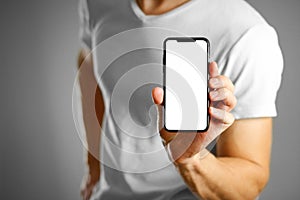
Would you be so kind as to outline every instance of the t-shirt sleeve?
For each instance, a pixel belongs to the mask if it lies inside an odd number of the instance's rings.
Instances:
[[[228,76],[233,82],[235,86],[235,94],[237,98],[237,104],[232,112],[236,119],[263,117],[273,117],[277,116],[276,104],[275,103],[278,90],[280,86],[283,67],[283,57],[280,49],[276,32],[272,27],[266,24],[261,25],[257,25],[251,28],[247,31],[242,36],[229,51],[228,56],[223,63],[224,67],[224,75]]]
[[[90,47],[92,46],[91,37],[91,32],[90,19],[88,7],[87,2],[87,0],[79,0],[78,10],[79,12],[79,34],[80,40],[83,46],[89,49],[93,49]]]

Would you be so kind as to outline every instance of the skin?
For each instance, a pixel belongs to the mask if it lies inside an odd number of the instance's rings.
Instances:
[[[218,74],[217,64],[213,62],[209,65],[210,73],[210,88],[220,93],[213,98],[210,91],[210,99],[216,108],[210,107],[210,116],[214,119],[219,119],[214,127],[211,126],[207,132],[203,133],[179,133],[174,137],[174,133],[161,129],[160,133],[162,138],[169,144],[174,144],[171,150],[171,154],[182,148],[182,143],[185,143],[187,137],[191,137],[195,138],[188,148],[181,156],[177,156],[174,163],[178,171],[188,186],[195,195],[204,199],[255,199],[265,186],[269,177],[269,171],[272,127],[272,118],[266,118],[247,119],[234,121],[233,117],[229,112],[235,106],[236,102],[233,92],[233,86],[230,80],[226,77]],[[209,130],[217,127],[217,131],[221,134],[217,143],[217,157],[208,152],[203,153],[204,150],[200,151],[206,137],[216,133]],[[159,111],[163,102],[163,90],[157,87],[153,89],[152,94],[153,100],[158,106]],[[213,84],[213,79],[219,79],[219,84]],[[214,108],[215,109],[219,112],[213,112]],[[218,102],[218,104],[213,103]]]
[[[172,9],[176,8],[189,1],[190,0],[157,0],[153,1],[145,0],[136,0],[137,3],[143,12],[147,15],[157,15],[162,14],[169,11],[174,10]]]
[[[86,131],[86,137],[88,148],[86,151],[86,158],[87,174],[83,178],[81,189],[81,195],[84,200],[89,199],[91,195],[93,188],[98,181],[100,177],[99,147],[100,143],[100,131],[102,123],[104,110],[104,105],[101,91],[100,91],[93,73],[93,68],[92,55],[86,50],[82,49],[79,54],[78,59],[79,87],[80,85],[83,119]]]
[[[209,67],[210,78],[209,83],[210,88],[218,92],[215,96],[212,91],[209,98],[214,106],[209,109],[210,116],[215,121],[214,125],[215,129],[210,128],[206,133],[192,133],[187,137],[179,133],[176,134],[160,129],[160,135],[170,146],[170,151],[175,155],[174,164],[188,187],[193,191],[195,195],[204,199],[255,199],[263,189],[267,183],[269,178],[269,171],[272,136],[272,118],[258,118],[235,120],[230,112],[236,104],[236,99],[233,94],[234,87],[231,81],[225,76],[219,75],[217,64],[213,62]],[[79,56],[79,69],[84,67],[85,70],[80,70],[80,86],[82,93],[83,116],[86,129],[88,147],[86,164],[88,168],[87,174],[83,179],[82,189],[81,192],[83,199],[89,199],[92,189],[99,179],[100,175],[99,154],[99,146],[100,136],[99,131],[102,123],[104,108],[101,92],[98,87],[88,87],[91,85],[97,85],[96,81],[92,72],[93,64],[91,58],[86,50],[81,50]],[[149,15],[156,15],[165,13],[187,2],[186,0],[158,0],[154,1],[144,0],[137,0],[137,2],[143,12]],[[205,151],[202,146],[207,144],[206,138],[219,136],[217,143],[217,156]],[[157,105],[160,115],[163,108],[163,90],[160,88],[154,88],[152,92],[153,101]],[[185,138],[192,138],[192,143],[186,151],[177,156],[176,151],[185,140]],[[97,120],[92,121],[89,115],[96,112]],[[91,106],[91,101],[95,101],[95,107]]]

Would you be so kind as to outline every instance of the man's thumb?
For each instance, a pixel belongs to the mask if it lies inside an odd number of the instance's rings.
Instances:
[[[163,89],[159,87],[156,87],[152,89],[152,98],[155,104],[160,105],[162,105],[163,101],[163,94],[164,96],[163,92],[164,93]]]

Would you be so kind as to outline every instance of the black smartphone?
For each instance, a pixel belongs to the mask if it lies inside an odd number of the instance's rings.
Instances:
[[[163,44],[164,48],[163,53],[163,66],[164,102],[164,128],[168,131],[172,132],[185,131],[191,131],[202,132],[207,131],[209,124],[209,116],[208,112],[209,104],[208,91],[209,93],[208,82],[208,70],[209,60],[210,44],[208,38],[198,37],[170,37],[165,39]]]

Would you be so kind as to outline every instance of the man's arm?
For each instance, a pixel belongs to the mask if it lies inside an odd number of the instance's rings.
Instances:
[[[211,90],[209,96],[212,104],[209,111],[211,118],[209,129],[205,132],[199,133],[195,132],[189,133],[171,133],[161,128],[160,135],[166,143],[168,153],[187,185],[196,195],[206,199],[255,199],[268,181],[271,146],[272,122],[272,118],[258,118],[238,120],[234,122],[233,115],[229,112],[236,106],[236,100],[234,94],[234,86],[228,77],[219,74],[217,64],[213,61],[209,66],[209,73],[210,75],[209,86]],[[207,152],[206,157],[204,150],[200,150],[204,147],[218,135],[220,135],[217,145],[218,158]],[[152,90],[152,95],[154,103],[158,105],[158,111],[163,102],[163,90],[157,87]]]
[[[104,105],[103,101],[102,94],[97,84],[93,71],[93,67],[92,56],[88,50],[82,49],[81,50],[78,57],[79,82],[81,93],[81,98],[82,106],[83,118],[86,134],[86,139],[88,147],[86,161],[88,169],[88,173],[84,179],[83,182],[81,193],[84,199],[89,199],[91,193],[94,186],[98,181],[100,177],[99,147],[100,141],[100,135],[103,117],[104,109]]]
[[[256,119],[248,119],[238,120],[221,135],[217,143],[217,157],[209,153],[207,156],[200,160],[198,159],[193,159],[183,165],[178,165],[178,169],[185,181],[192,191],[204,199],[255,199],[266,185],[269,177],[269,169],[271,148],[272,132],[272,118],[258,118]]]

